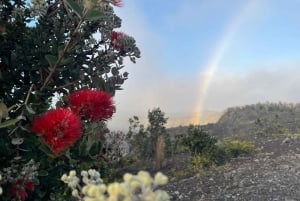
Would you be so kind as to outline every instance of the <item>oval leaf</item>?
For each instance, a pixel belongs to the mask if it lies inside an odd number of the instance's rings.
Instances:
[[[93,21],[101,19],[103,16],[102,12],[98,10],[94,10],[94,9],[92,10],[88,10],[85,16],[85,19],[89,21]]]
[[[42,170],[38,171],[38,176],[48,176],[48,172],[45,170]]]
[[[73,58],[69,58],[71,57],[65,59],[61,59],[63,60],[60,62],[60,65],[66,65],[71,63],[72,61],[73,63]]]
[[[114,66],[111,70],[112,75],[116,76],[119,75],[119,70],[115,67]]]
[[[26,110],[31,114],[36,114],[36,112],[28,105],[24,105],[26,106]]]
[[[19,119],[12,119],[8,120],[4,122],[0,123],[0,128],[3,128],[13,125],[19,121],[21,120]]]
[[[57,61],[58,60],[56,56],[52,55],[45,55],[45,58],[48,62],[51,68],[52,66],[52,69],[55,65]]]
[[[3,119],[7,117],[8,115],[8,110],[7,106],[3,103],[1,101],[0,106],[0,119],[2,119],[3,117]]]
[[[73,1],[75,0],[64,0],[65,3],[75,12],[78,17],[82,18],[83,14],[83,9],[75,2]]]

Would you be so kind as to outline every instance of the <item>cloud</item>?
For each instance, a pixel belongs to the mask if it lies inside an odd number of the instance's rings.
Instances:
[[[187,118],[193,111],[197,95],[197,90],[196,79],[190,77],[180,78],[171,78],[163,74],[154,74],[148,71],[149,74],[144,76],[142,75],[146,72],[137,73],[133,76],[142,76],[144,80],[133,78],[127,82],[124,91],[117,92],[115,99],[117,106],[117,111],[111,123],[111,126],[118,129],[124,129],[128,128],[128,118],[134,115],[139,116],[143,123],[146,124],[148,110],[158,107],[164,112],[166,113],[166,117],[177,118],[187,115]]]
[[[218,72],[212,81],[204,99],[204,111],[222,111],[229,107],[239,106],[261,102],[290,102],[295,103],[300,101],[300,63],[299,66],[291,67],[279,67],[275,69],[253,69],[243,73],[224,73]],[[198,89],[196,77],[190,77],[172,78],[168,77],[164,74],[157,74],[155,79],[148,79],[146,76],[144,82],[137,81],[133,79],[127,83],[125,90],[121,92],[116,96],[117,112],[110,126],[115,129],[128,129],[128,118],[137,115],[141,118],[142,122],[146,124],[147,115],[147,111],[155,107],[159,107],[164,111],[171,122],[175,121],[180,124],[190,118],[196,111],[192,111],[195,107],[198,96]],[[139,73],[134,76],[139,76]]]
[[[300,100],[300,64],[292,67],[286,66],[282,64],[283,66],[272,69],[259,69],[251,70],[242,74],[235,74],[217,73],[213,81],[212,81],[205,98],[204,108],[218,110],[223,110],[229,107],[255,103],[260,102],[299,102]]]

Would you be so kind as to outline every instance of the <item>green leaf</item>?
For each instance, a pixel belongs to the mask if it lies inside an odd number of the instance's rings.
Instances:
[[[99,89],[105,89],[106,84],[105,83],[104,79],[103,78],[98,76],[94,76],[93,78],[92,76],[92,86]]]
[[[19,119],[12,119],[8,120],[4,122],[0,123],[0,128],[3,128],[13,125],[19,121],[21,120]]]
[[[1,101],[0,106],[0,121],[2,118],[6,118],[8,115],[8,110],[7,106],[3,103]]]
[[[98,10],[94,10],[94,9],[92,10],[88,10],[85,16],[85,19],[89,21],[93,21],[101,19],[103,16],[102,12]]]
[[[25,105],[27,111],[31,114],[36,114],[36,113],[29,105]]]
[[[116,76],[119,75],[119,70],[115,67],[114,66],[111,70],[112,75]]]
[[[42,170],[38,171],[38,176],[48,176],[48,172],[45,170]]]
[[[100,150],[101,150],[102,144],[101,142],[95,142],[97,143],[93,143],[89,150],[89,155],[93,155],[92,156],[99,154]]]
[[[74,59],[70,57],[69,58],[63,59],[60,63],[60,65],[66,65],[71,63],[71,61],[72,63]]]
[[[50,55],[45,55],[45,58],[48,62],[51,68],[52,66],[52,69],[55,65],[57,61],[58,60],[56,56]]]
[[[69,148],[64,154],[69,160],[72,160],[70,150]]]
[[[83,16],[83,12],[82,8],[78,5],[80,4],[78,4],[72,0],[64,0],[64,1],[76,14],[79,18],[82,18]]]
[[[51,153],[51,151],[46,145],[42,144],[39,146],[40,151],[41,150],[42,151],[51,158],[52,158],[52,159],[56,157],[55,155]]]
[[[35,189],[35,194],[36,192],[39,198],[44,198],[47,193],[47,189],[46,191],[43,191],[39,189],[37,189],[36,191]]]
[[[87,154],[86,149],[86,145],[84,141],[82,141],[79,145],[78,149],[80,157],[81,156],[86,156]]]

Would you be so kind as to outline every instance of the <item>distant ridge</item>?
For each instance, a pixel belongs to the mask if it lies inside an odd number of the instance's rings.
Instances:
[[[168,120],[166,127],[170,128],[172,127],[183,126],[187,126],[192,124],[195,125],[203,125],[211,123],[216,123],[222,115],[223,113],[224,112],[212,111],[207,110],[207,111],[202,112],[201,117],[199,113],[195,113],[189,116],[185,115],[175,115],[173,116],[171,115]]]
[[[221,114],[219,118],[215,118],[215,122],[211,121],[206,124],[201,125],[203,129],[207,131],[212,135],[219,137],[233,137],[252,138],[256,136],[269,136],[300,133],[300,103],[268,103],[260,103],[249,105],[233,107],[227,109],[222,113],[218,113]],[[172,135],[185,134],[188,125],[180,125],[182,126],[173,127],[168,129],[168,132]]]
[[[209,126],[207,128],[212,131],[212,135],[221,135],[225,136],[234,135],[238,136],[245,135],[270,135],[288,133],[295,133],[300,132],[300,103],[272,103],[266,102],[268,103],[259,103],[251,105],[244,105],[246,106],[228,108],[225,112],[220,118],[218,122],[210,129]]]

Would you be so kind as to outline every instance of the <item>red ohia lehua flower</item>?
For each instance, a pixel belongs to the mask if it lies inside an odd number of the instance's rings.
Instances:
[[[82,89],[83,90],[76,91],[70,94],[68,98],[68,101],[72,111],[80,116],[95,122],[97,121],[110,119],[115,110],[115,107],[111,97],[107,92],[102,91],[98,90]]]
[[[117,32],[113,31],[111,34],[111,39],[110,44],[113,48],[117,50],[121,50],[121,49],[124,45],[122,39],[125,35],[125,34],[121,32]]]
[[[76,115],[70,110],[65,108],[58,108],[53,110],[47,112],[41,116],[33,120],[33,126],[32,131],[36,133],[41,138],[43,142],[47,144],[47,145],[55,155],[59,155],[65,150],[70,147],[82,136],[81,123],[80,118]]]
[[[112,0],[112,4],[115,6],[122,7],[123,5],[122,1],[120,0]]]
[[[14,184],[9,190],[9,193],[11,197],[16,199],[18,200],[22,200],[22,201],[26,200],[28,196],[27,191],[34,191],[35,185],[32,181],[28,180],[29,181],[25,181],[24,179],[18,179]]]

